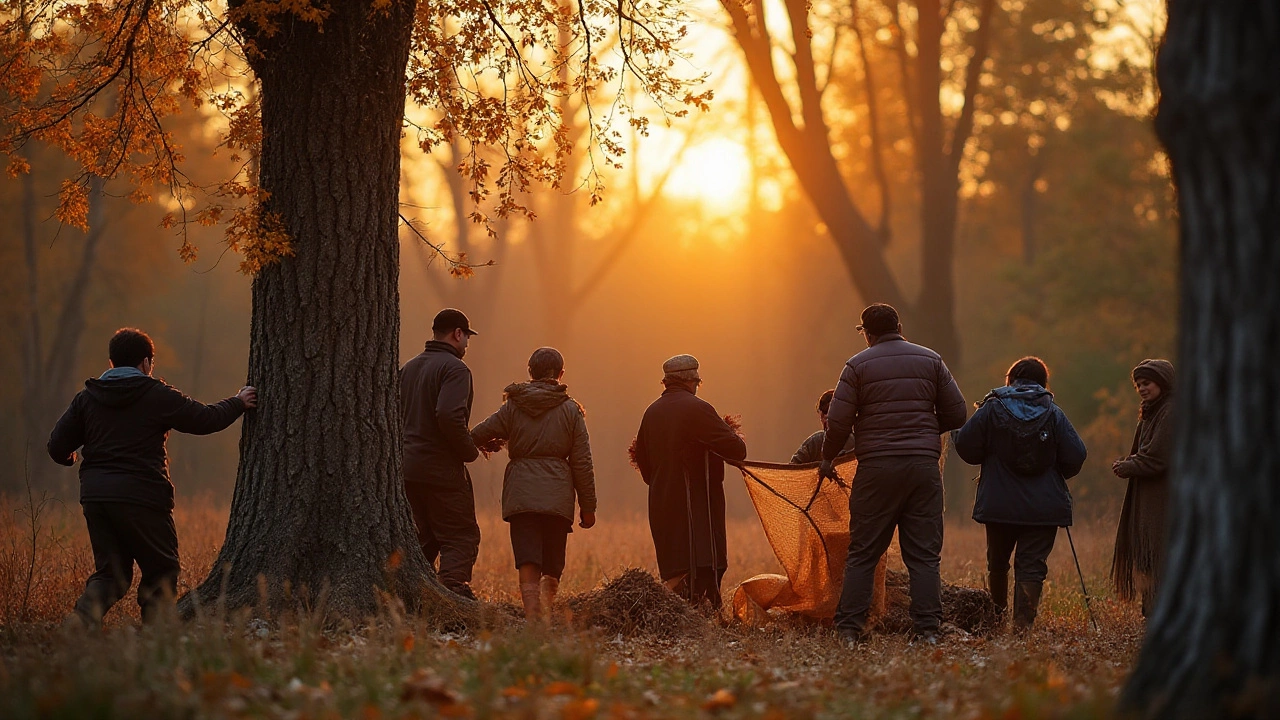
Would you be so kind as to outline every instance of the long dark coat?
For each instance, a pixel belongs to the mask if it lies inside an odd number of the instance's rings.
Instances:
[[[1111,576],[1118,596],[1124,600],[1142,599],[1145,611],[1158,586],[1166,552],[1169,497],[1168,471],[1173,449],[1173,398],[1174,372],[1171,364],[1162,360],[1148,360],[1141,364],[1157,373],[1163,392],[1154,402],[1143,404],[1129,456],[1120,461],[1115,473],[1128,481],[1117,532]]]
[[[696,567],[714,567],[722,571],[727,568],[723,458],[738,461],[746,458],[746,444],[711,405],[683,388],[668,388],[645,412],[636,440],[636,461],[649,490],[649,520],[661,577],[664,581],[689,573],[691,557]]]

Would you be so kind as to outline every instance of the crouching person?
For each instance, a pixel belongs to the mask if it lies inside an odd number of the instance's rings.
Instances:
[[[1002,614],[1007,609],[1009,560],[1014,557],[1015,582],[1013,620],[1016,629],[1028,630],[1034,622],[1047,570],[1047,559],[1053,547],[1058,527],[1069,527],[1072,522],[1072,501],[1066,481],[1079,473],[1086,458],[1086,448],[1064,412],[1057,407],[1048,388],[1049,370],[1038,357],[1026,357],[1014,363],[1007,372],[1006,385],[991,391],[977,406],[977,410],[958,433],[954,447],[965,462],[982,467],[973,514],[974,520],[986,526],[988,582],[994,602]]]
[[[584,530],[595,525],[596,497],[589,439],[583,408],[567,394],[567,387],[560,382],[564,373],[564,359],[556,349],[544,346],[533,353],[528,363],[530,381],[506,386],[503,406],[471,431],[477,448],[494,448],[505,440],[509,458],[504,477],[502,499],[503,518],[508,522],[526,619],[535,620],[554,603],[566,560],[567,535],[572,531],[575,503],[581,508],[580,525]]]
[[[790,464],[802,464],[822,461],[822,448],[829,425],[828,414],[835,390],[831,389],[824,392],[820,397],[816,409],[822,429],[815,432],[808,437],[795,452],[790,460]],[[853,452],[855,447],[854,436],[851,432],[841,454]]]
[[[89,379],[54,427],[47,448],[52,460],[68,467],[76,462],[76,450],[83,448],[80,469],[80,499],[88,530],[95,568],[74,608],[76,616],[89,628],[98,628],[106,612],[123,597],[131,585],[135,561],[142,572],[137,597],[144,622],[151,622],[174,600],[179,572],[178,542],[173,517],[174,489],[169,477],[166,442],[170,430],[199,435],[210,434],[227,428],[246,410],[257,407],[256,389],[246,386],[237,395],[207,406],[153,377],[155,348],[150,336],[140,330],[125,328],[116,332],[109,342],[110,369],[97,379]]]

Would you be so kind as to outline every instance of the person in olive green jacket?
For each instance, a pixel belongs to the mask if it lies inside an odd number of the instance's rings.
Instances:
[[[572,530],[575,502],[581,509],[580,526],[585,529],[595,525],[596,498],[593,466],[584,411],[567,393],[567,387],[560,382],[564,373],[564,358],[555,348],[545,347],[537,349],[529,359],[529,382],[511,384],[504,389],[504,405],[471,431],[477,447],[491,452],[505,444],[509,458],[503,482],[502,513],[509,525],[526,619],[540,619],[543,606],[552,607],[565,564],[567,536]]]

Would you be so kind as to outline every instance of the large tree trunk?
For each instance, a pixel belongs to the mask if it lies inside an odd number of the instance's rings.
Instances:
[[[260,406],[244,418],[239,469],[225,542],[210,577],[181,603],[184,616],[220,598],[227,608],[254,606],[263,612],[322,602],[327,613],[359,618],[376,612],[382,590],[416,608],[426,592],[442,592],[419,547],[403,487],[398,382],[399,295],[398,194],[401,128],[405,101],[405,76],[414,12],[413,0],[400,0],[379,11],[369,2],[334,2],[320,26],[282,15],[280,32],[268,35],[251,26],[240,28],[262,51],[250,60],[261,85],[263,131],[260,183],[270,195],[266,210],[280,215],[297,253],[259,272],[253,283],[249,382],[259,388]],[[257,604],[264,592],[267,608]]]
[[[1121,708],[1151,717],[1274,717],[1280,705],[1280,539],[1280,368],[1274,356],[1280,341],[1280,245],[1280,85],[1280,9],[1276,4],[1242,0],[1175,0],[1169,3],[1168,33],[1159,56],[1158,72],[1161,94],[1156,128],[1170,155],[1179,196],[1182,238],[1179,423],[1174,461],[1171,540],[1162,586],[1138,663],[1121,698]]]

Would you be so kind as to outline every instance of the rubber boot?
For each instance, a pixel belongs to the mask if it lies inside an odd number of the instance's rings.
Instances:
[[[533,622],[541,621],[542,617],[542,609],[540,599],[540,585],[536,582],[520,584],[521,595],[526,621]]]
[[[990,594],[997,611],[1003,620],[1008,608],[1008,570],[1002,572],[989,572],[987,577]]]
[[[1013,620],[1014,628],[1019,631],[1026,631],[1031,628],[1036,617],[1042,590],[1042,582],[1018,582],[1015,587]]]
[[[551,576],[542,576],[540,580],[541,598],[542,605],[545,609],[549,617],[553,617],[559,585],[559,579]]]

